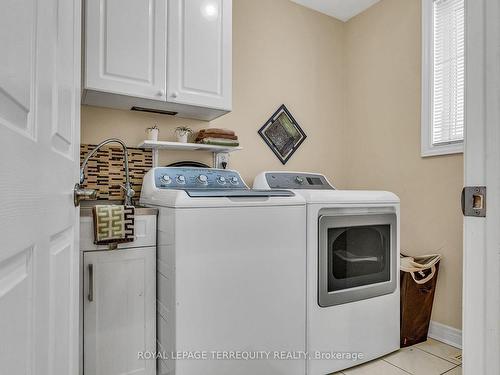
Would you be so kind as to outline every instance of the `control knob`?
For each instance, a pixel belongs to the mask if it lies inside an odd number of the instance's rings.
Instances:
[[[185,177],[182,175],[178,175],[176,178],[177,183],[181,184],[185,184],[186,182]]]
[[[237,177],[235,176],[231,177],[230,178],[230,183],[234,185],[238,185],[239,183],[239,181]]]
[[[217,182],[222,185],[226,184],[226,180],[224,176],[220,176],[218,177],[217,178]]]
[[[172,181],[170,176],[168,175],[164,175],[162,178],[163,182],[167,184],[170,184]]]
[[[299,184],[303,184],[304,180],[302,177],[298,176],[295,178],[295,181]]]
[[[198,176],[198,181],[203,184],[205,185],[208,184],[208,177],[205,175],[202,174]]]

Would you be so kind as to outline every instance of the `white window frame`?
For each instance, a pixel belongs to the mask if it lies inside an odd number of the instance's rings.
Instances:
[[[437,145],[433,144],[432,138],[433,132],[433,79],[434,65],[433,10],[433,0],[422,0],[422,44],[421,99],[421,156],[424,157],[462,153],[464,149],[464,141]]]

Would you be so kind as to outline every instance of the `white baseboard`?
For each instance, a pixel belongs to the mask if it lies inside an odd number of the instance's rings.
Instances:
[[[462,331],[458,329],[439,323],[435,321],[431,321],[429,328],[428,336],[432,338],[460,349],[462,349]]]

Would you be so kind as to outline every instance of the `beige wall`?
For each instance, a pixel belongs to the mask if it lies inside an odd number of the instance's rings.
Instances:
[[[233,0],[233,111],[211,123],[211,127],[225,127],[233,129],[238,133],[244,150],[231,155],[230,167],[240,171],[247,182],[251,184],[255,175],[264,170],[285,168],[256,132],[281,104],[285,103],[307,135],[307,139],[286,165],[286,169],[293,170],[319,171],[332,176],[340,183],[341,179],[343,110],[343,94],[344,23],[286,0]],[[121,137],[130,145],[136,146],[145,136],[144,129],[156,122],[160,128],[160,139],[174,139],[173,131],[177,125],[187,125],[195,129],[206,126],[204,122],[161,116],[82,106],[82,143],[95,143],[109,136]],[[196,160],[211,162],[211,155],[204,153],[182,153],[162,152],[160,162],[165,163],[176,160]]]
[[[401,199],[401,249],[411,254],[441,253],[444,257],[441,267],[433,314],[434,320],[457,328],[461,327],[462,239],[462,218],[460,208],[460,191],[463,184],[463,155],[456,155],[427,158],[420,158],[420,87],[421,47],[420,0],[383,0],[365,12],[346,23],[346,126],[344,139],[349,146],[346,150],[346,185],[351,188],[384,189],[395,192]]]
[[[444,254],[433,318],[439,322],[461,328],[461,217],[458,204],[459,192],[462,185],[462,156],[453,156],[420,159],[420,0],[384,0],[347,23],[343,23],[285,0],[234,0],[233,39],[233,111],[209,124],[213,126],[233,128],[239,134],[244,150],[233,154],[229,167],[240,170],[249,184],[259,171],[273,169],[317,171],[327,174],[338,187],[394,190],[401,198],[402,216],[402,248],[413,254],[437,252]],[[155,115],[82,106],[82,143],[96,143],[107,137],[118,136],[134,147],[145,138],[144,129],[154,123],[160,125],[160,139],[173,139],[173,128],[185,124],[196,130],[208,124],[202,122]],[[309,137],[284,168],[256,132],[281,103],[286,104]],[[210,162],[210,155],[201,153],[181,153],[163,152],[160,161],[164,164],[171,161],[189,159]]]

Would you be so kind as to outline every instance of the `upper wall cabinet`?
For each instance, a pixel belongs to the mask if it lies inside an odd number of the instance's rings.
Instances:
[[[143,109],[191,118],[210,120],[231,111],[232,100],[232,7],[231,0],[85,0],[85,55],[83,103],[93,105],[123,109]]]
[[[86,12],[86,75],[85,88],[95,90],[156,100],[166,100],[166,50],[167,45],[166,18],[167,12],[165,0],[88,0]]]
[[[224,109],[231,109],[231,33],[232,23],[231,16],[232,12],[231,1],[217,0],[168,0],[169,13],[168,22],[168,67],[167,86],[168,100],[173,102]]]

